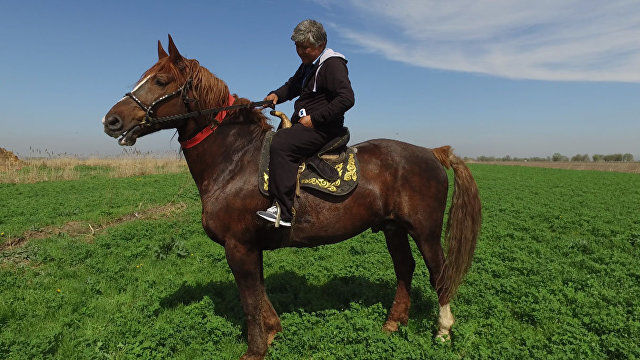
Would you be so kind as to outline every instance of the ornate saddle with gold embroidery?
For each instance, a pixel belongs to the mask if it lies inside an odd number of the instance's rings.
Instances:
[[[357,186],[359,177],[359,168],[356,154],[358,149],[347,146],[350,136],[348,129],[344,126],[342,134],[332,140],[316,154],[306,159],[300,166],[298,173],[297,188],[296,192],[299,196],[299,188],[307,188],[338,196],[349,194]],[[260,156],[258,185],[262,194],[268,196],[269,174],[269,162],[271,141],[275,132],[271,131],[265,137]]]

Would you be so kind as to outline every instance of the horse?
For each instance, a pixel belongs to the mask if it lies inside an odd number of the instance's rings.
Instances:
[[[360,166],[360,184],[351,192],[339,200],[304,190],[294,201],[295,221],[291,228],[275,227],[257,216],[255,211],[267,208],[272,202],[258,191],[258,161],[264,136],[273,128],[259,106],[230,92],[227,85],[196,60],[183,57],[169,34],[168,55],[158,40],[158,61],[142,75],[134,89],[114,105],[101,120],[105,133],[118,139],[119,145],[130,146],[139,138],[163,129],[176,129],[184,157],[200,195],[202,206],[202,226],[209,237],[224,247],[226,259],[235,279],[246,319],[248,347],[241,359],[263,359],[276,335],[282,330],[281,322],[265,291],[263,269],[263,251],[284,247],[309,247],[340,242],[370,229],[383,232],[397,279],[396,293],[382,331],[396,332],[400,325],[408,325],[411,283],[416,264],[410,249],[409,234],[416,244],[429,271],[429,280],[438,297],[439,309],[437,337],[447,342],[454,319],[449,305],[471,264],[481,224],[481,204],[476,183],[469,169],[449,146],[430,149],[390,139],[369,140],[355,145]],[[449,183],[446,171],[453,168],[454,186],[444,237],[446,256],[441,242]]]

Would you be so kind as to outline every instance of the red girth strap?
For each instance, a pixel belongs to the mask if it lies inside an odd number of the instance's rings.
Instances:
[[[227,111],[223,110],[218,113],[215,118],[218,123],[214,126],[207,126],[201,131],[192,138],[188,140],[180,142],[182,149],[188,149],[197,145],[198,144],[214,132],[227,115]],[[230,94],[229,97],[228,104],[224,106],[230,106],[234,104],[235,98]]]

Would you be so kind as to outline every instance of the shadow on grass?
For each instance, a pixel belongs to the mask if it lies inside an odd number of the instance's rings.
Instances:
[[[340,311],[348,308],[350,303],[356,302],[368,307],[380,302],[387,310],[391,306],[395,292],[395,284],[381,283],[375,283],[362,277],[354,276],[335,278],[324,284],[320,285],[309,284],[305,278],[293,272],[283,272],[272,275],[265,279],[265,284],[268,296],[278,314],[286,313],[301,310],[308,313],[332,309]],[[216,314],[227,319],[245,330],[245,319],[237,288],[235,282],[211,282],[207,284],[191,285],[183,284],[177,291],[161,300],[160,307],[167,309],[200,301],[206,296],[210,297],[214,304]],[[437,306],[437,300],[426,297],[419,288],[411,291],[412,304],[411,319],[420,321],[428,316],[429,310]],[[385,319],[380,320],[381,327]]]

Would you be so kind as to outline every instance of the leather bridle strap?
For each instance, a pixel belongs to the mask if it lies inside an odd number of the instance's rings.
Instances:
[[[202,116],[212,114],[216,114],[224,111],[228,111],[235,110],[243,108],[249,108],[267,106],[272,106],[273,102],[269,100],[269,101],[252,102],[247,104],[233,105],[221,107],[195,111],[187,113],[155,118],[156,117],[152,117],[147,125],[154,125],[160,123],[177,120]]]
[[[147,107],[131,92],[124,94],[133,100],[146,114],[141,124],[143,126],[152,126],[173,121],[203,116],[211,114],[217,114],[212,123],[208,125],[191,139],[181,142],[181,146],[186,149],[195,146],[212,133],[220,124],[226,116],[229,111],[244,108],[249,108],[270,106],[273,107],[273,102],[269,100],[245,104],[233,105],[235,98],[230,94],[227,106],[194,111],[180,114],[162,117],[155,117],[154,108],[174,97],[180,94],[187,110],[190,110],[190,103],[197,101],[197,99],[189,98],[188,93],[192,86],[192,78],[189,78],[182,87],[171,93],[162,96],[154,101]]]
[[[154,117],[154,108],[176,96],[180,94],[182,97],[184,103],[188,106],[189,103],[195,100],[188,98],[188,92],[191,88],[192,84],[192,78],[189,78],[182,87],[171,93],[166,94],[155,100],[154,100],[152,104],[147,107],[131,92],[126,93],[125,96],[129,97],[146,113],[145,118],[142,123],[142,125],[154,125],[159,118]]]
[[[235,98],[230,95],[229,98],[229,105],[224,107],[208,109],[175,116],[167,121],[171,120],[175,120],[175,118],[192,117],[213,113],[217,113],[217,115],[211,124],[207,126],[192,138],[188,140],[180,142],[182,149],[188,149],[194,147],[214,132],[219,127],[226,116],[228,111],[244,108],[251,108],[265,106],[273,106],[273,102],[270,100],[267,101],[253,102],[246,104],[233,105]]]
[[[188,140],[180,142],[182,149],[188,149],[197,145],[198,144],[214,132],[227,115],[228,110],[223,110],[218,112],[214,119],[216,123],[205,127],[205,128],[196,134],[195,136]],[[228,106],[234,105],[235,98],[231,95],[229,95]]]

